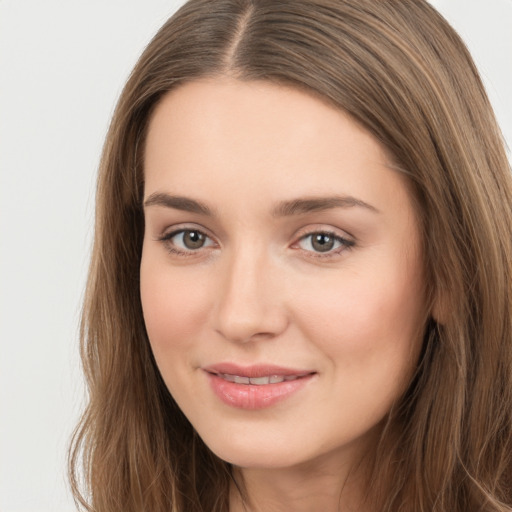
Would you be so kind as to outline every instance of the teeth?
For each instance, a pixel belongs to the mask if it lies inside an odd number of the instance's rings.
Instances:
[[[275,375],[259,377],[248,377],[229,374],[221,374],[222,378],[227,381],[239,384],[265,385],[270,384],[280,383],[284,381],[290,381],[299,378],[299,376],[289,375],[291,376]]]
[[[266,376],[267,377],[260,377],[258,378],[254,377],[249,379],[251,384],[258,385],[262,385],[269,384],[270,380],[270,377]]]

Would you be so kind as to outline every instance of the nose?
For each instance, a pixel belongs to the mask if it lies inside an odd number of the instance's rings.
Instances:
[[[265,254],[258,254],[253,250],[236,251],[230,259],[225,261],[222,270],[219,275],[220,284],[214,310],[215,317],[214,322],[216,332],[229,341],[240,343],[266,339],[273,339],[285,331],[288,324],[288,318],[283,293],[284,289],[280,280],[278,269],[273,266]]]

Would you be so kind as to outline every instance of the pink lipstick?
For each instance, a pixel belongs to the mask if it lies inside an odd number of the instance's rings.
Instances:
[[[301,389],[311,381],[316,372],[309,370],[292,369],[273,365],[257,365],[245,367],[229,363],[223,363],[202,368],[207,375],[210,384],[215,394],[226,404],[237,408],[254,410],[269,407],[287,398]]]

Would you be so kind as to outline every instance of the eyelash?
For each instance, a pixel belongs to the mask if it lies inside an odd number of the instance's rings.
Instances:
[[[302,249],[311,257],[325,260],[337,256],[346,250],[352,249],[355,245],[354,241],[343,237],[331,231],[325,230],[316,230],[303,234],[292,246],[292,248],[299,245],[299,243],[315,235],[322,235],[332,237],[333,241],[340,244],[337,248],[329,250],[324,253],[312,250],[308,250]],[[184,250],[179,249],[171,243],[171,240],[178,235],[188,233],[197,233],[209,240],[213,239],[200,229],[181,228],[173,231],[158,238],[158,241],[164,243],[169,253],[183,257],[189,257],[196,256],[199,251],[205,247],[203,246],[196,250],[192,249]]]
[[[158,238],[158,240],[164,244],[169,253],[183,257],[187,257],[196,256],[199,250],[204,248],[204,246],[199,248],[196,250],[193,249],[183,250],[177,248],[172,244],[171,240],[178,235],[188,233],[197,233],[203,236],[208,240],[212,240],[210,236],[209,236],[200,229],[182,228],[173,231]]]
[[[294,243],[292,247],[299,245],[303,241],[316,235],[321,235],[331,237],[334,243],[338,243],[339,247],[329,250],[324,253],[316,251],[303,250],[306,252],[312,257],[325,260],[327,259],[336,257],[346,250],[352,249],[355,245],[354,241],[339,235],[334,232],[326,230],[319,230],[315,231],[311,231],[301,236],[298,241]],[[309,245],[312,245],[312,240],[310,240]]]

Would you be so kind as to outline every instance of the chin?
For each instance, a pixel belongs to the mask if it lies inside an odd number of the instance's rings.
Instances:
[[[203,440],[210,450],[218,457],[226,462],[238,467],[245,468],[264,468],[273,469],[295,466],[305,462],[311,455],[297,450],[295,446],[291,446],[281,442],[277,443],[275,441],[266,443],[261,440],[256,443],[248,439],[247,440],[232,438],[227,443],[203,438]]]

